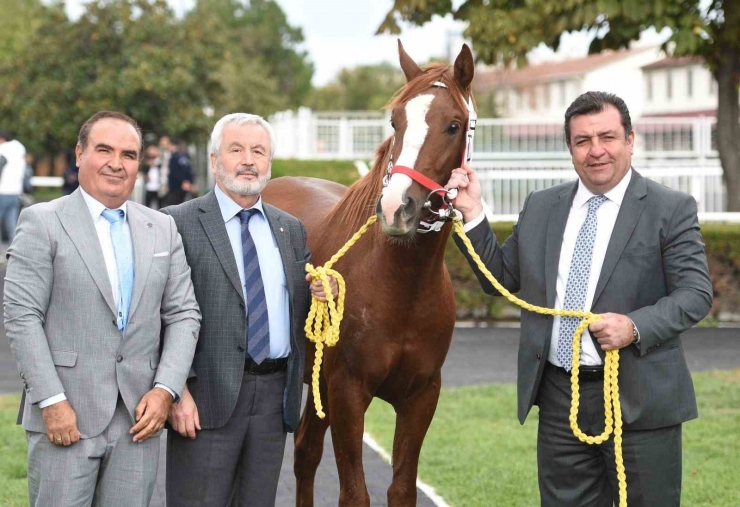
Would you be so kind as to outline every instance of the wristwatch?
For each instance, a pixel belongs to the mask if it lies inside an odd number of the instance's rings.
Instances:
[[[634,323],[635,322],[632,322],[633,326],[633,344],[639,344],[640,342],[640,337],[637,329]]]

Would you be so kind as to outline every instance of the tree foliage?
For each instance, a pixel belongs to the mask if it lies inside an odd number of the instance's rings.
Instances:
[[[306,104],[310,107],[318,110],[380,110],[405,83],[405,79],[400,69],[389,63],[359,66],[352,69],[343,69],[332,83],[320,88],[315,89],[309,96]]]
[[[736,0],[466,0],[455,10],[451,0],[394,0],[394,5],[377,31],[400,33],[399,21],[420,25],[426,23],[435,15],[453,14],[456,19],[469,22],[465,35],[471,39],[478,60],[487,63],[525,63],[527,53],[542,43],[557,51],[563,34],[572,31],[590,30],[595,36],[588,50],[593,54],[608,49],[626,48],[646,29],[653,27],[657,30],[670,29],[672,35],[663,47],[674,55],[695,55],[703,58],[718,81],[718,144],[728,195],[729,210],[740,211],[740,127],[738,123],[738,87],[740,83],[740,3]]]
[[[252,0],[248,5],[232,0],[201,0],[185,19],[178,18],[165,0],[103,0],[86,4],[85,13],[76,21],[68,20],[61,5],[44,6],[29,0],[22,1],[36,6],[31,33],[21,44],[15,40],[6,60],[0,52],[0,114],[4,128],[10,129],[34,154],[53,153],[74,146],[80,125],[97,110],[106,109],[121,111],[135,118],[146,132],[167,133],[193,140],[203,138],[213,125],[212,113],[219,115],[239,110],[265,115],[294,104],[307,93],[313,70],[305,54],[295,49],[302,40],[301,30],[290,27],[278,5],[270,0]],[[3,14],[25,16],[8,8]]]

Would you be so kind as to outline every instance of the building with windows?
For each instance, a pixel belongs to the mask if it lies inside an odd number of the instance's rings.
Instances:
[[[679,57],[675,58],[664,58],[642,67],[645,97],[644,102],[643,117],[691,117],[700,116],[715,117],[717,108],[717,82],[699,57]]]

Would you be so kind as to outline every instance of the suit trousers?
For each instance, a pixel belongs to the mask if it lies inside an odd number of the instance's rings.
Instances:
[[[245,372],[236,405],[228,422],[223,427],[198,431],[194,440],[183,437],[173,430],[168,431],[166,493],[168,507],[224,507],[228,505],[243,507],[274,507],[286,439],[283,417],[283,394],[285,390],[286,371],[263,375],[250,375]]]
[[[113,417],[107,428],[98,436],[80,441],[68,447],[60,446],[50,443],[45,433],[27,431],[28,447],[28,478],[29,502],[31,507],[82,507],[91,505],[105,507],[147,507],[153,494],[159,457],[159,434],[139,443],[134,443],[129,431],[134,424],[120,396]]]
[[[569,421],[571,398],[570,375],[547,363],[536,400],[539,410],[539,422],[537,450],[539,486],[542,507],[611,507],[618,504],[618,488],[612,434],[607,441],[599,445],[591,445],[581,442],[573,435]],[[646,430],[623,430],[622,448],[627,480],[628,506],[633,507],[675,507],[680,505],[682,466],[682,449],[681,424],[669,427]],[[580,397],[578,423],[582,431],[588,435],[600,435],[604,429],[603,380],[593,381],[580,381]]]

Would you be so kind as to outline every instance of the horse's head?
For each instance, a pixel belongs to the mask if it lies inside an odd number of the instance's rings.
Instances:
[[[453,169],[461,166],[466,146],[466,135],[468,124],[468,108],[466,104],[471,94],[470,87],[474,72],[474,64],[471,50],[465,44],[456,59],[453,73],[446,65],[434,64],[423,70],[407,55],[399,41],[400,64],[408,82],[390,104],[392,125],[395,132],[393,142],[390,148],[389,165],[395,167],[376,204],[376,215],[386,234],[401,239],[412,239],[421,221],[429,212],[424,206],[432,190],[429,186],[442,188],[449,178]],[[431,199],[438,205],[442,198],[435,194]],[[418,173],[427,178],[417,178]],[[425,187],[419,182],[427,182]]]

